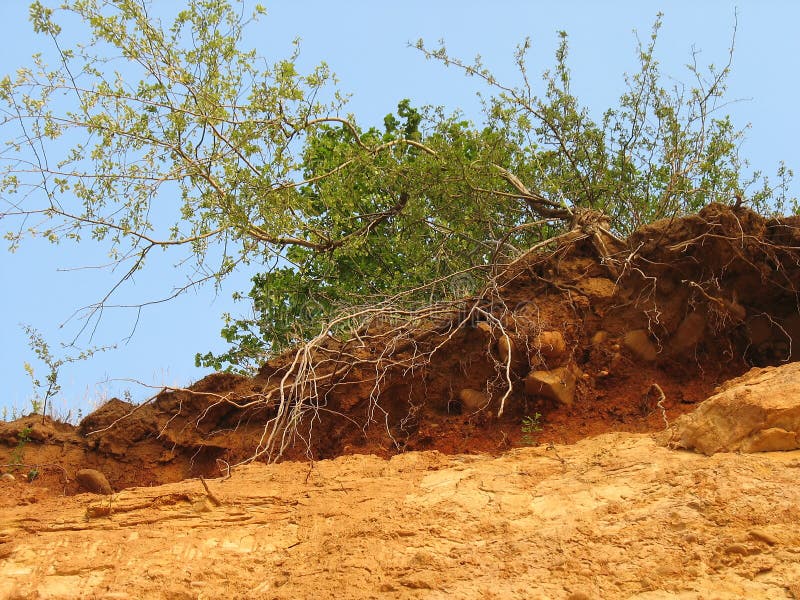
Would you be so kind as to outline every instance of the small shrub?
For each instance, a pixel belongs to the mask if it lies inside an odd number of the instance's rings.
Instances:
[[[533,434],[542,430],[541,423],[541,419],[542,415],[537,412],[532,416],[527,416],[523,417],[521,427],[522,437],[520,442],[524,445],[534,445],[536,442],[533,436]]]
[[[11,470],[15,471],[23,465],[24,459],[24,449],[30,440],[30,435],[33,430],[29,427],[24,427],[18,435],[18,442],[10,457],[10,464]]]

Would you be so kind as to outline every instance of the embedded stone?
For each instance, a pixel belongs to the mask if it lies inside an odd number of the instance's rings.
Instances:
[[[651,362],[656,360],[658,353],[657,348],[649,337],[647,330],[641,329],[629,331],[624,337],[623,342],[624,346],[633,354],[640,359]]]
[[[591,300],[595,303],[613,298],[617,287],[615,282],[603,277],[590,277],[580,279],[575,286]]]
[[[508,362],[509,358],[514,356],[515,352],[515,345],[508,335],[504,335],[497,341],[497,348],[500,361],[504,364]]]
[[[706,319],[700,313],[694,312],[686,316],[673,335],[670,341],[670,349],[676,352],[684,352],[694,347],[704,338],[706,325]]]
[[[569,367],[560,367],[547,371],[539,370],[530,372],[525,381],[525,390],[526,394],[545,397],[567,406],[572,406],[574,399],[577,378],[575,371]]]
[[[487,393],[472,389],[466,388],[459,391],[458,396],[462,406],[462,409],[468,411],[475,411],[485,408],[491,400]]]
[[[480,333],[487,336],[492,336],[492,329],[490,325],[485,321],[480,321],[475,325],[475,329]]]
[[[566,352],[566,344],[563,335],[560,331],[544,331],[537,336],[534,342],[534,346],[537,352],[546,358],[555,359],[563,356]]]
[[[76,474],[76,480],[82,489],[92,493],[104,495],[111,495],[113,491],[107,479],[103,473],[94,469],[81,469]]]

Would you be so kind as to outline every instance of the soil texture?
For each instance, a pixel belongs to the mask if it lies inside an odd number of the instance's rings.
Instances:
[[[20,482],[1,483],[3,496],[17,496],[18,504],[3,509],[0,529],[0,598],[336,598],[593,599],[763,599],[800,598],[800,451],[742,455],[725,453],[708,456],[666,449],[644,434],[615,433],[592,437],[574,444],[517,449],[498,457],[415,452],[384,458],[356,454],[314,463],[251,464],[237,469],[229,479],[207,480],[210,495],[198,479],[151,488],[131,488],[112,497],[87,494],[59,498]]]

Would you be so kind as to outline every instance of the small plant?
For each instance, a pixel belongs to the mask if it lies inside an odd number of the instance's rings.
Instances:
[[[114,346],[94,347],[75,355],[56,358],[52,353],[49,346],[39,331],[28,325],[21,325],[29,338],[29,345],[37,357],[48,369],[48,373],[44,382],[37,378],[33,367],[29,362],[24,362],[24,369],[29,376],[34,390],[34,395],[30,400],[33,413],[41,414],[43,418],[47,414],[48,404],[60,391],[61,387],[58,381],[60,368],[66,364],[88,359],[96,353],[114,348]]]
[[[14,421],[23,416],[21,411],[15,406],[11,406],[9,411],[9,408],[4,406],[2,410],[2,421]]]
[[[521,440],[522,444],[530,446],[530,445],[534,445],[535,441],[533,437],[533,434],[542,430],[541,421],[541,414],[537,412],[532,416],[527,416],[523,417],[521,427],[522,436]]]
[[[18,441],[17,445],[10,455],[10,468],[15,471],[24,464],[24,449],[30,440],[30,435],[32,431],[31,427],[25,426],[19,433],[17,437]]]

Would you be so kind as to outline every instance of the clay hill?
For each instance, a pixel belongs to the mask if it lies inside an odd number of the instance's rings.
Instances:
[[[480,294],[410,312],[388,305],[367,307],[297,348],[269,361],[254,378],[214,373],[187,389],[165,390],[139,407],[113,399],[75,427],[35,415],[0,425],[0,460],[9,474],[0,483],[0,596],[19,598],[291,598],[339,596],[345,598],[800,598],[800,489],[796,484],[800,453],[800,253],[800,218],[763,218],[746,209],[711,205],[696,215],[657,222],[621,241],[594,215],[579,215],[572,230],[500,267]]]

